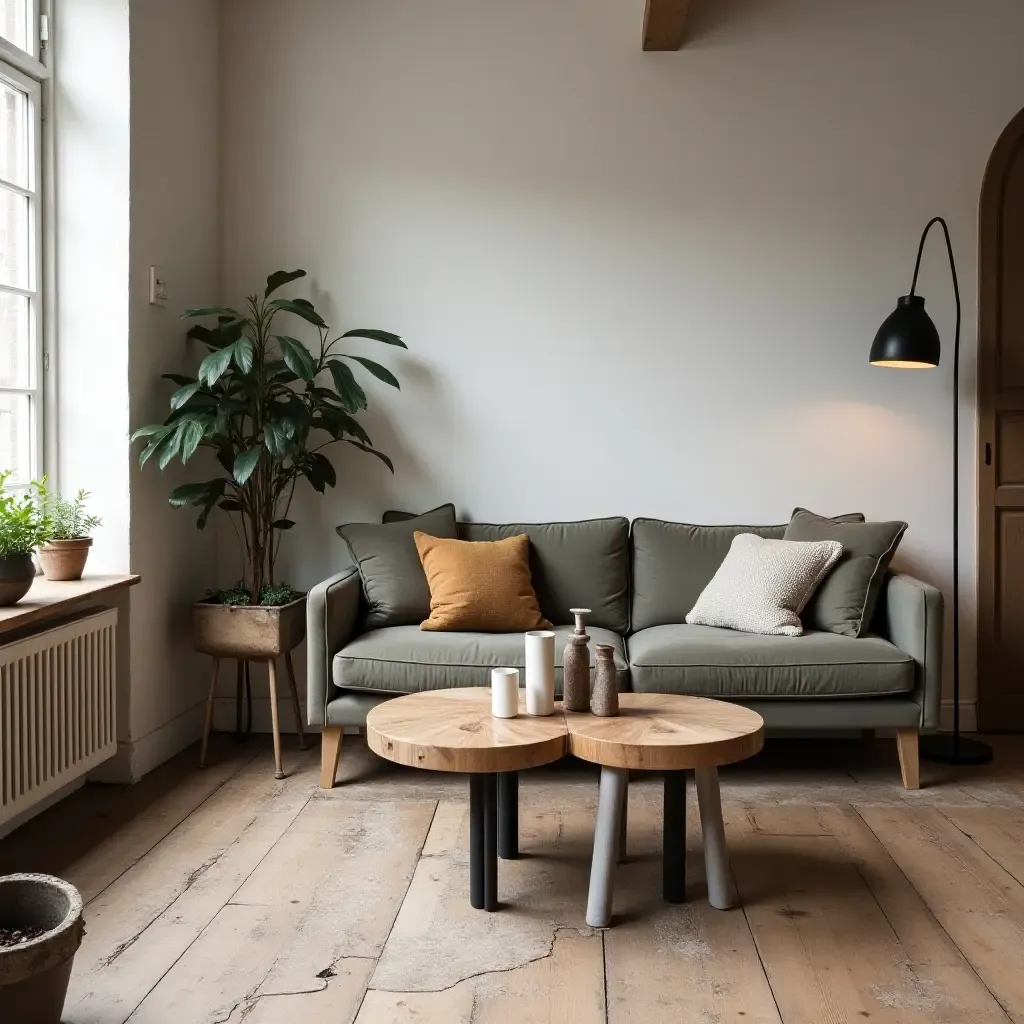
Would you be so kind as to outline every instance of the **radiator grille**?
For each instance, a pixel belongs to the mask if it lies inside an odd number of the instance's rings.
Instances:
[[[117,611],[111,608],[0,647],[0,826],[116,753],[116,637]]]

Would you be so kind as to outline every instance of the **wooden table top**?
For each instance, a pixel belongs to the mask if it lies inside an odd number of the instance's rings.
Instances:
[[[606,766],[631,769],[674,770],[723,765],[748,758],[761,750],[764,738],[764,723],[760,715],[744,707],[724,701],[701,697],[644,693],[623,693],[619,695],[620,713],[617,717],[603,718],[584,713],[565,712],[570,751],[581,759]]]
[[[762,749],[764,734],[763,720],[756,712],[728,702],[701,697],[627,693],[620,694],[620,715],[604,719],[585,713],[564,712],[557,702],[553,716],[537,717],[525,715],[525,692],[521,690],[519,718],[503,719],[492,717],[490,688],[480,687],[429,691],[388,700],[372,709],[367,716],[367,739],[370,749],[387,760],[427,770],[474,773],[516,771],[551,763],[570,753],[592,763],[632,769],[671,770],[723,765],[748,758]]]
[[[489,686],[428,691],[389,700],[373,708],[367,716],[367,741],[371,750],[389,760],[409,766],[435,771],[485,773],[523,770],[560,760],[567,752],[567,728],[559,704],[553,715],[544,717],[527,716],[525,712],[525,690],[520,691],[520,715],[513,719],[495,718],[491,713],[491,692]]]
[[[140,576],[131,574],[115,575],[86,575],[78,581],[50,581],[41,576],[36,577],[27,595],[15,605],[0,608],[0,636],[64,615],[82,605],[103,597],[112,591],[132,586],[139,582]]]

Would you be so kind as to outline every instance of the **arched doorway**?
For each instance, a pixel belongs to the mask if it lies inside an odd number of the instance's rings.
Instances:
[[[982,190],[979,225],[979,290],[978,387],[980,442],[978,485],[978,699],[979,729],[991,731],[1024,731],[1024,109],[1005,128],[989,159]]]

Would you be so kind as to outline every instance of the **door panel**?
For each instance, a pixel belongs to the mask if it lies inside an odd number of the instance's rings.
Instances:
[[[982,194],[979,241],[979,419],[981,448],[978,478],[979,553],[978,565],[979,603],[978,644],[979,726],[990,731],[1024,731],[1024,110],[1010,124],[995,147],[987,169]]]

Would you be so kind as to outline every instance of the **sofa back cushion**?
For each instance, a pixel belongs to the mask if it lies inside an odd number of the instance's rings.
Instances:
[[[726,525],[704,526],[641,518],[632,522],[632,566],[633,576],[632,631],[637,631],[659,625],[683,623],[702,592],[714,576],[728,552],[734,538],[739,534],[750,533],[769,539],[782,539],[787,524],[772,526]]]
[[[360,570],[367,609],[364,627],[370,629],[420,623],[430,615],[430,591],[413,536],[417,530],[439,538],[454,538],[456,534],[454,506],[449,504],[414,517],[381,525],[366,523],[349,524],[337,527],[337,532],[347,545],[353,562]]]
[[[629,523],[626,518],[612,518],[559,523],[511,524],[458,523],[458,539],[473,541],[490,541],[526,534],[530,540],[530,559],[532,583],[543,615],[556,626],[572,624],[569,607],[589,607],[592,611],[587,623],[623,634],[629,630]]]

